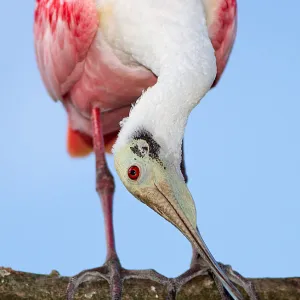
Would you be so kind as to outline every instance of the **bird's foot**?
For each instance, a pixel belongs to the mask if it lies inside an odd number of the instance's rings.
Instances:
[[[179,276],[171,279],[172,283],[173,290],[172,291],[169,295],[170,299],[175,299],[177,295],[180,291],[183,286],[194,279],[195,278],[202,275],[207,275],[208,273],[208,268],[202,268],[202,266],[198,265],[192,265],[189,270],[188,270]],[[174,296],[173,297],[173,298],[170,297]]]
[[[121,266],[118,258],[116,257],[106,261],[106,263],[101,267],[82,271],[78,274],[70,279],[67,290],[67,300],[73,300],[77,289],[82,283],[87,282],[93,282],[101,280],[105,280],[109,283],[111,292],[112,300],[121,300],[122,287]]]
[[[211,275],[214,279],[222,300],[230,300],[232,299],[219,281],[214,276],[210,269],[202,262],[193,263],[190,269],[185,272],[181,275],[175,278],[168,278],[151,269],[147,270],[129,270],[122,268],[118,258],[117,257],[109,260],[101,267],[83,271],[81,272],[70,280],[67,290],[67,300],[73,300],[77,289],[82,283],[102,280],[106,280],[110,286],[111,300],[121,300],[122,296],[122,289],[124,280],[131,279],[135,279],[150,280],[159,284],[165,287],[167,291],[167,295],[166,300],[175,300],[182,287],[196,277],[203,275]],[[233,270],[231,266],[220,263],[219,264],[232,282],[240,286],[245,290],[249,297],[249,300],[257,300],[259,299],[252,283],[237,272]]]
[[[175,289],[176,295],[184,285],[189,282],[193,279],[201,275],[211,275],[214,280],[222,300],[233,300],[229,294],[225,289],[220,281],[216,278],[212,272],[209,267],[207,267],[204,261],[197,262],[197,263],[193,262],[190,269],[181,275],[176,278],[172,279]],[[241,275],[238,272],[234,271],[230,265],[225,265],[219,262],[219,264],[225,273],[232,282],[240,286],[244,289],[248,296],[250,300],[259,300],[258,296],[255,290],[255,288],[252,282]]]
[[[83,271],[77,275],[71,278],[67,290],[67,300],[73,300],[77,289],[82,283],[87,282],[92,282],[102,280],[106,280],[110,286],[111,300],[121,300],[122,294],[123,281],[127,279],[137,279],[150,280],[160,284],[166,287],[168,295],[166,300],[174,300],[175,298],[173,281],[170,279],[160,274],[154,270],[129,270],[122,268],[118,258],[114,258],[109,260],[101,267]]]
[[[220,267],[221,266],[225,273],[231,281],[237,285],[241,286],[245,291],[247,294],[250,300],[259,300],[257,292],[256,292],[254,284],[248,279],[245,278],[240,274],[236,271],[234,271],[230,265],[225,265],[219,262]]]

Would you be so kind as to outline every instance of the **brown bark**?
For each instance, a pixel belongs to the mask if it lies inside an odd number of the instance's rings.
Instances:
[[[60,276],[55,270],[49,275],[41,275],[14,271],[11,269],[0,267],[0,300],[66,300],[66,290],[69,278]],[[252,279],[261,300],[300,300],[300,278],[289,278],[273,279],[265,278],[263,279]],[[124,281],[123,300],[146,300],[151,299],[164,300],[166,297],[166,291],[164,287],[156,283],[146,280],[132,280]],[[184,286],[177,296],[176,300],[219,300],[220,298],[215,285],[211,278],[207,276],[199,276]],[[79,288],[75,300],[110,300],[109,293],[109,287],[106,281],[100,281],[90,284],[84,284]]]

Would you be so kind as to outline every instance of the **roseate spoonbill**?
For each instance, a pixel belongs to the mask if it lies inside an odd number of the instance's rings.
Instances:
[[[68,114],[68,130],[67,147],[71,157],[85,156],[94,150],[96,161],[96,189],[101,199],[104,215],[107,249],[106,263],[103,267],[84,271],[71,280],[68,289],[68,299],[73,299],[76,288],[82,282],[101,277],[107,279],[110,284],[112,299],[120,299],[123,279],[133,277],[149,278],[167,285],[171,294],[179,290],[182,285],[198,273],[191,270],[174,280],[168,279],[154,271],[131,271],[122,269],[116,252],[113,227],[112,208],[114,181],[106,163],[105,152],[110,152],[114,143],[115,167],[122,181],[130,192],[178,228],[190,241],[194,250],[192,265],[211,270],[224,300],[228,295],[223,288],[236,300],[244,299],[231,281],[239,283],[246,289],[252,300],[256,299],[255,293],[247,281],[233,272],[228,272],[215,261],[198,232],[194,202],[184,181],[186,177],[182,152],[183,133],[189,114],[211,87],[217,83],[227,62],[236,35],[236,0],[46,0],[36,0],[34,31],[37,62],[46,88],[53,99],[61,101]],[[136,102],[132,110],[131,105]]]

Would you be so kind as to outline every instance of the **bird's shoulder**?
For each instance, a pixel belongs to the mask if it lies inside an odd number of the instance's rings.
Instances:
[[[34,27],[35,47],[38,65],[44,82],[51,97],[56,100],[60,99],[68,90],[80,75],[84,60],[97,32],[98,28],[99,18],[97,8],[94,0],[36,0],[35,14],[34,19]]]

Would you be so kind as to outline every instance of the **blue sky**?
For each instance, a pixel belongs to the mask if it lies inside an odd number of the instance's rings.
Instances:
[[[199,228],[208,246],[218,261],[229,263],[245,276],[262,277],[300,276],[300,240],[299,236],[300,220],[300,146],[299,133],[300,125],[299,76],[300,64],[299,1],[291,0],[288,5],[281,1],[249,1],[239,0],[239,25],[236,43],[228,67],[218,86],[206,96],[192,113],[186,131],[186,154],[189,185],[197,206]],[[48,274],[53,268],[65,275],[72,275],[84,269],[99,266],[105,259],[105,242],[102,211],[94,187],[94,157],[75,161],[68,156],[65,149],[66,115],[60,104],[53,103],[48,96],[42,83],[35,63],[32,28],[33,1],[4,1],[1,8],[0,31],[2,40],[0,50],[1,113],[0,124],[0,227],[1,231],[0,264],[21,270]],[[117,247],[121,261],[126,268],[153,268],[168,276],[177,276],[189,266],[191,251],[189,243],[178,231],[151,210],[133,198],[116,178],[115,222]],[[108,157],[109,165],[113,170],[112,157]]]

